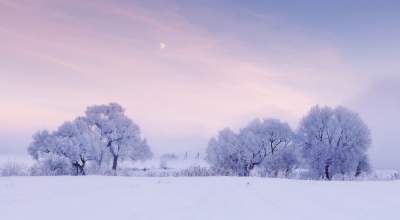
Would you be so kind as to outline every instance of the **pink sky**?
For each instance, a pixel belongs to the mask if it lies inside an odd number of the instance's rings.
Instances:
[[[98,1],[0,0],[0,97],[1,101],[0,130],[6,134],[21,133],[29,135],[22,138],[28,143],[30,134],[39,129],[53,129],[61,123],[83,114],[87,105],[117,102],[125,107],[129,116],[141,126],[144,134],[155,148],[164,151],[189,148],[192,143],[198,148],[207,143],[207,139],[221,129],[228,126],[236,128],[256,117],[278,117],[295,126],[301,116],[305,114],[312,105],[319,104],[335,105],[348,103],[366,90],[375,79],[369,77],[360,77],[360,70],[346,60],[341,47],[333,42],[318,39],[300,28],[290,28],[286,31],[276,30],[275,25],[289,25],[284,18],[243,9],[243,13],[250,22],[237,23],[238,27],[229,23],[224,28],[240,28],[242,32],[260,30],[254,34],[266,35],[265,42],[257,44],[228,32],[219,33],[206,25],[199,24],[185,14],[178,4],[151,5],[139,1],[114,3],[104,0]],[[257,21],[267,25],[252,27]],[[203,16],[220,18],[214,13]],[[229,22],[228,18],[214,22]],[[270,43],[272,50],[265,49]]]

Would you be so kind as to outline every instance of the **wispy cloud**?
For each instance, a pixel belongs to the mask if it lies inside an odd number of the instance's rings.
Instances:
[[[349,74],[339,48],[329,44],[320,46],[310,45],[302,41],[308,37],[299,31],[295,36],[268,26],[261,27],[270,32],[264,42],[254,45],[239,38],[222,36],[188,18],[173,4],[155,9],[139,1],[122,1],[117,4],[110,1],[56,1],[44,0],[38,1],[0,0],[0,97],[4,105],[0,119],[0,129],[17,130],[23,128],[34,130],[55,126],[82,113],[86,105],[118,101],[126,107],[130,116],[139,123],[149,138],[202,136],[206,138],[225,126],[239,126],[254,117],[285,117],[293,124],[310,106],[323,100],[333,104],[339,103],[349,92],[357,90],[354,86],[344,84],[355,79],[354,75]],[[252,19],[268,19],[267,25],[278,19],[268,15],[258,15],[248,11]],[[245,24],[238,24],[237,30],[253,30]],[[341,86],[337,93],[329,94],[335,84]],[[267,50],[266,43],[279,45]],[[160,43],[168,45],[160,51]]]

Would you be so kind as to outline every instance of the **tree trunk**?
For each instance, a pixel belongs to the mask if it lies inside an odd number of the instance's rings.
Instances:
[[[77,176],[82,175],[86,175],[85,170],[84,171],[85,163],[87,162],[83,161],[81,166],[78,162],[74,162],[73,164],[73,168],[74,167],[76,172],[75,175]]]
[[[329,173],[329,169],[330,165],[328,164],[326,164],[325,167],[325,177],[327,180],[331,180],[330,174]]]
[[[84,160],[82,160],[82,165],[80,167],[81,174],[85,176],[86,174],[84,169],[85,167],[86,161]]]
[[[290,169],[288,168],[286,168],[285,173],[285,177],[288,177],[289,175],[289,173]]]
[[[245,176],[243,177],[249,176],[250,172],[249,165],[245,165],[242,169],[239,174],[239,176]]]
[[[355,176],[356,177],[360,176],[362,172],[361,166],[361,162],[359,162],[356,169]]]
[[[79,169],[81,169],[81,173],[84,177],[86,174],[83,166]]]
[[[104,151],[102,150],[100,153],[100,155],[97,161],[98,168],[101,168],[103,160],[104,155]]]
[[[118,156],[113,155],[113,161],[112,170],[116,171],[117,169],[118,160]]]
[[[244,176],[250,176],[251,171],[254,167],[254,164],[249,164],[246,168],[246,175]]]
[[[79,174],[79,167],[77,163],[76,163],[72,166],[75,166],[76,170],[76,171],[75,175],[78,176]]]

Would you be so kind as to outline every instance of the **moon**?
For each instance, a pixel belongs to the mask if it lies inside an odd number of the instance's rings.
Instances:
[[[161,50],[166,48],[166,44],[162,42],[160,42],[159,46]]]

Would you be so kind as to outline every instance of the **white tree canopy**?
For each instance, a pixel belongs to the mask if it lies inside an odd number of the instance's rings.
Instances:
[[[66,122],[60,126],[57,130],[52,133],[45,131],[37,133],[34,137],[34,140],[31,144],[28,150],[34,159],[38,160],[41,158],[47,158],[48,154],[52,154],[64,157],[70,160],[73,166],[76,170],[76,174],[85,174],[85,165],[87,161],[92,160],[97,156],[99,147],[102,143],[99,134],[91,130],[89,124],[81,118],[78,118],[72,122]]]
[[[309,169],[318,177],[322,177],[330,180],[335,174],[351,174],[358,175],[363,171],[367,170],[368,164],[367,150],[371,143],[370,131],[359,115],[347,109],[340,107],[333,109],[329,107],[323,107],[315,106],[301,122],[298,131],[298,138],[299,144],[302,148],[303,156],[308,165]]]
[[[152,154],[146,140],[141,137],[139,127],[125,115],[122,107],[114,102],[108,105],[91,106],[87,109],[85,117],[79,117],[71,122],[66,122],[60,126],[57,130],[51,133],[47,131],[41,131],[34,135],[33,140],[28,149],[29,154],[35,159],[38,160],[49,158],[48,155],[52,154],[57,156],[52,158],[63,157],[68,159],[76,170],[76,174],[85,174],[85,166],[87,161],[96,161],[100,167],[106,156],[111,155],[113,162],[112,169],[116,171],[118,161],[129,158],[135,160],[142,160],[150,158]]]
[[[118,103],[111,103],[107,105],[97,105],[86,108],[86,120],[92,125],[95,130],[98,130],[101,135],[102,140],[112,156],[113,160],[112,170],[117,170],[118,161],[126,159],[130,157],[136,159],[144,159],[150,157],[151,155],[150,149],[145,140],[141,136],[139,126],[126,116],[123,108]]]
[[[292,166],[277,166],[273,163],[283,163],[290,160],[276,160],[283,155],[279,153],[287,149],[293,142],[294,135],[288,124],[275,119],[265,119],[263,120],[255,120],[236,134],[229,129],[225,129],[219,133],[218,137],[210,140],[207,152],[207,158],[214,168],[221,170],[224,172],[233,173],[244,176],[249,175],[250,171],[256,166],[269,166],[278,169],[285,167],[285,170],[290,170]],[[269,162],[265,163],[267,159]]]

